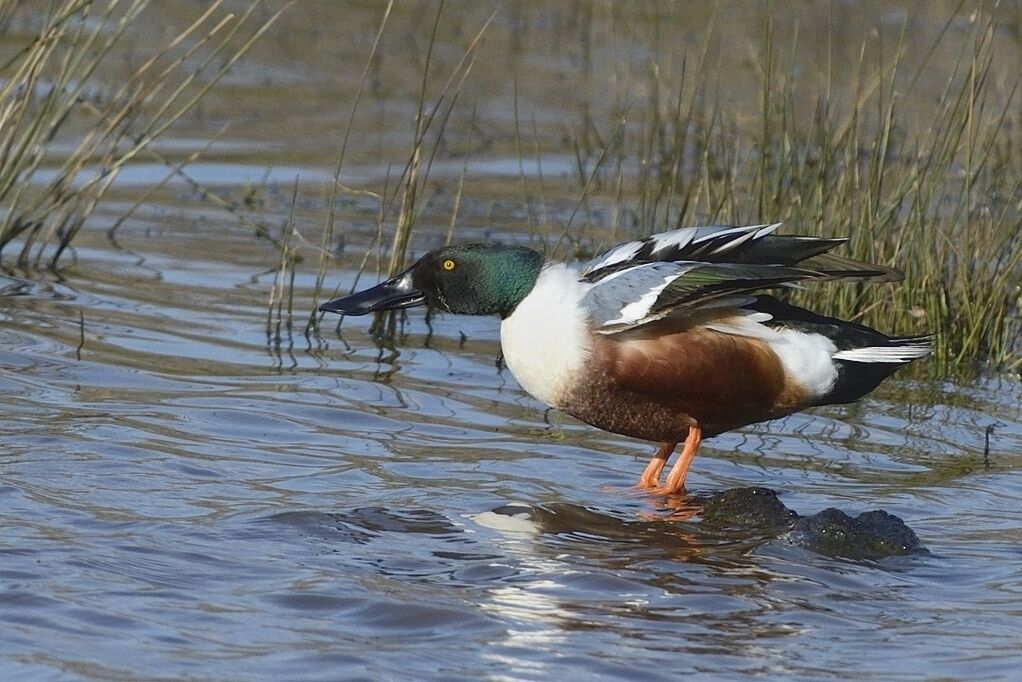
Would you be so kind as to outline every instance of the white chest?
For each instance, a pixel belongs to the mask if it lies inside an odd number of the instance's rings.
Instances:
[[[586,315],[579,303],[586,285],[578,281],[578,272],[562,264],[556,264],[543,269],[532,291],[501,324],[501,341],[505,362],[518,382],[532,396],[548,405],[558,406],[584,369],[589,354],[590,340]]]

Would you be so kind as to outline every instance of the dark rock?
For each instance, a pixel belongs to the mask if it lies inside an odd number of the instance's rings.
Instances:
[[[861,560],[874,560],[892,556],[927,552],[913,531],[898,517],[880,510],[863,513],[854,519],[836,508],[828,508],[814,515],[798,519],[788,538],[791,542],[825,555]]]
[[[673,552],[687,545],[709,546],[718,543],[748,551],[768,540],[778,539],[823,555],[871,562],[887,557],[928,552],[913,531],[898,517],[881,510],[866,512],[854,518],[833,507],[803,518],[782,503],[773,490],[757,487],[744,487],[690,498],[669,517],[637,520],[631,515],[619,516],[565,503],[538,505],[511,504],[494,509],[493,513],[530,522],[536,532],[560,534],[565,538],[579,538],[590,544],[594,538],[647,545],[651,547],[671,547]],[[375,529],[381,527],[409,532],[442,532],[448,530],[445,524],[434,525],[429,518],[391,518],[392,513],[371,508],[358,513],[363,528]],[[692,512],[698,512],[699,522],[693,524]]]
[[[797,514],[783,505],[773,490],[757,487],[730,489],[713,495],[703,503],[702,523],[713,528],[724,529],[751,529],[773,534],[779,534],[791,529],[798,518]]]

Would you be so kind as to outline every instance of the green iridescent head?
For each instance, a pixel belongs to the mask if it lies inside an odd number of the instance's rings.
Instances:
[[[479,244],[442,247],[428,253],[407,270],[369,289],[320,305],[320,311],[337,312],[344,315],[359,315],[382,310],[390,310],[427,304],[444,311],[461,314],[482,315],[496,314],[506,318],[533,288],[543,263],[542,255],[527,247]]]

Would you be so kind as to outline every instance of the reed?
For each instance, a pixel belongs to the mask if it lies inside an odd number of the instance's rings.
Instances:
[[[359,85],[350,110],[328,195],[327,212],[319,252],[317,275],[312,300],[312,305],[304,332],[307,339],[318,335],[321,314],[317,311],[328,269],[334,255],[333,245],[337,216],[337,199],[342,191],[351,191],[342,184],[342,172],[349,144],[361,101],[366,88],[370,71],[379,51],[380,43],[393,9],[393,0],[389,0],[383,12],[377,32],[363,70]]]
[[[414,132],[409,155],[396,188],[387,206],[399,205],[386,273],[389,278],[405,269],[407,251],[429,177],[431,166],[439,151],[447,124],[460,96],[467,79],[471,73],[484,36],[495,15],[491,14],[475,35],[456,64],[435,94],[429,91],[435,76],[431,69],[438,32],[444,9],[444,3],[440,2],[437,7],[426,51],[414,123]],[[392,312],[376,313],[369,332],[391,338],[396,330],[396,314]],[[389,209],[385,208],[381,213],[381,227],[387,219]],[[432,105],[427,104],[432,96]]]
[[[338,254],[334,245],[338,226],[337,200],[341,193],[373,198],[379,205],[375,235],[362,258],[351,288],[353,292],[374,258],[378,277],[391,277],[405,268],[408,247],[427,192],[430,169],[442,146],[446,128],[473,67],[485,34],[495,15],[491,14],[474,35],[458,61],[439,85],[433,62],[438,32],[444,12],[444,2],[437,4],[423,60],[424,65],[415,102],[414,129],[407,157],[398,176],[387,175],[383,187],[376,191],[348,186],[342,180],[349,142],[356,125],[359,108],[394,5],[392,1],[383,8],[379,25],[348,115],[331,182],[326,191],[325,214],[318,244],[305,237],[295,224],[294,207],[300,190],[296,184],[284,233],[274,241],[279,258],[268,302],[267,321],[267,344],[278,357],[283,348],[291,348],[293,340],[295,264],[301,260],[299,249],[315,252],[318,264],[304,335],[311,350],[320,337],[321,314],[317,310],[328,270]],[[397,316],[393,313],[380,313],[375,316],[369,331],[383,344],[392,344],[397,331]],[[463,170],[447,232],[448,242],[453,233],[466,172]],[[389,248],[385,246],[385,235],[392,230]],[[336,323],[338,332],[343,318],[338,318]]]
[[[319,333],[320,314],[315,310],[320,300],[327,270],[335,255],[332,247],[337,221],[336,200],[341,192],[371,196],[379,201],[376,235],[362,259],[351,289],[356,287],[374,255],[377,259],[377,271],[383,276],[393,276],[405,268],[408,248],[428,185],[430,169],[443,143],[445,130],[473,67],[485,34],[495,15],[491,14],[474,35],[458,61],[439,85],[432,65],[438,32],[444,12],[444,2],[438,4],[433,19],[417,96],[413,133],[407,158],[398,176],[394,178],[388,174],[383,188],[379,192],[349,187],[341,183],[346,153],[370,70],[376,57],[394,4],[390,1],[383,10],[376,36],[364,67],[361,80],[350,110],[327,199],[326,213],[319,247],[313,245],[293,228],[293,237],[318,253],[318,271],[312,295],[313,306],[305,328],[305,337],[310,340]],[[380,339],[391,339],[396,331],[396,316],[392,313],[378,313],[369,330]],[[385,268],[380,261],[384,251],[384,235],[393,228]],[[295,249],[289,244],[278,243],[278,249],[282,255]],[[452,214],[448,236],[453,232],[455,218]],[[462,187],[458,188],[457,199],[460,203]]]
[[[534,145],[529,145],[529,112],[520,110],[518,78],[512,72],[512,152],[519,158],[517,186],[524,211],[522,230],[554,258],[583,258],[621,239],[687,225],[784,221],[786,231],[849,238],[844,255],[899,267],[907,275],[902,285],[829,284],[790,294],[796,304],[900,334],[935,333],[937,350],[927,366],[937,376],[989,368],[1019,371],[1022,335],[1022,164],[1019,74],[999,61],[994,36],[1010,34],[995,11],[953,9],[933,45],[921,47],[908,30],[866,33],[851,65],[828,41],[824,60],[807,66],[799,51],[820,49],[820,37],[801,33],[797,21],[780,29],[772,18],[789,16],[766,6],[760,35],[749,45],[750,67],[759,85],[733,101],[719,68],[723,23],[713,18],[681,55],[668,27],[658,6],[638,24],[650,30],[648,63],[615,66],[614,87],[593,89],[593,97],[565,115],[564,150],[575,154],[577,171],[571,200],[558,202],[566,187],[562,178],[526,177],[525,160],[541,168],[546,153],[532,118]],[[377,230],[358,271],[360,276],[375,257],[379,276],[392,276],[405,267],[407,249],[429,189],[429,170],[445,134],[446,124],[475,61],[487,21],[439,88],[433,54],[445,7],[440,4],[429,26],[409,151],[403,166],[374,191],[380,200]],[[337,217],[330,208],[314,298],[318,301]],[[635,21],[624,12],[593,10],[579,22]],[[957,63],[934,65],[945,41],[962,55]],[[455,211],[474,185],[464,172],[458,185]],[[392,334],[395,317],[378,316],[372,331]],[[919,83],[937,72],[947,78],[941,93]],[[614,35],[614,25],[590,27],[589,35]],[[588,77],[593,60],[586,58],[579,78]],[[927,115],[920,117],[914,105],[926,101]],[[610,74],[596,71],[590,77],[603,83]],[[444,226],[448,242],[454,233],[453,220]],[[967,20],[970,34],[963,44],[961,26]],[[344,140],[356,121],[353,107]],[[343,159],[335,175],[338,187]]]
[[[16,246],[18,265],[55,267],[122,169],[193,108],[278,17],[282,9],[259,23],[252,17],[263,1],[250,2],[240,15],[223,11],[223,0],[214,0],[204,6],[192,23],[129,70],[119,87],[106,90],[97,85],[105,68],[112,67],[113,51],[133,26],[145,21],[149,0],[62,0],[48,4],[35,36],[0,67],[0,254]],[[4,3],[0,19],[0,41],[4,40],[19,9],[16,3]],[[69,145],[72,151],[58,155],[50,151],[56,144]]]
[[[795,65],[799,34],[780,46],[771,19],[765,23],[757,67],[762,77],[759,120],[738,120],[725,114],[705,48],[674,78],[656,63],[648,70],[645,106],[622,107],[606,125],[614,144],[586,147],[582,138],[576,138],[581,168],[598,169],[577,174],[580,196],[591,197],[601,173],[609,186],[615,168],[638,169],[625,175],[625,192],[604,191],[604,200],[617,202],[629,233],[642,234],[685,225],[713,223],[736,224],[783,221],[788,231],[827,236],[849,236],[844,255],[896,266],[906,273],[901,285],[832,284],[793,293],[794,303],[902,334],[935,333],[936,350],[929,367],[937,374],[968,372],[985,367],[1018,371],[1021,367],[1022,312],[1022,157],[1017,136],[1021,127],[1017,71],[1010,82],[993,78],[995,17],[978,12],[974,19],[971,47],[952,71],[932,117],[922,122],[908,104],[927,62],[910,74],[904,65],[906,30],[884,58],[876,57],[877,45],[865,39],[850,105],[838,107],[831,86],[833,64],[827,63],[825,81],[807,107]],[[591,252],[607,244],[598,238],[591,241]],[[813,112],[809,117],[796,113],[800,106]]]
[[[266,326],[267,346],[277,362],[279,367],[283,368],[283,352],[290,353],[294,343],[294,286],[296,274],[296,263],[300,260],[296,242],[299,237],[295,221],[295,214],[298,197],[298,183],[297,178],[293,186],[289,211],[285,225],[278,242],[278,261],[268,299]]]

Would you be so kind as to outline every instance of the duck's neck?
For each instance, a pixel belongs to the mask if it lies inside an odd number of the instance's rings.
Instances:
[[[540,253],[530,249],[519,249],[514,252],[513,257],[494,262],[491,271],[479,284],[478,296],[485,302],[488,309],[500,315],[501,319],[505,319],[512,315],[522,301],[533,291],[545,260]]]

